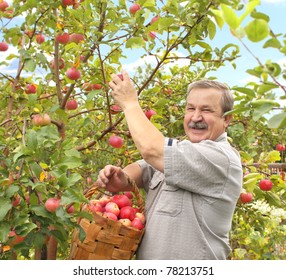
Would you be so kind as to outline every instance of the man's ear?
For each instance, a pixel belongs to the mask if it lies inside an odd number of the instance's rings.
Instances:
[[[232,115],[230,114],[225,115],[223,116],[225,124],[226,129],[227,128],[232,119]]]

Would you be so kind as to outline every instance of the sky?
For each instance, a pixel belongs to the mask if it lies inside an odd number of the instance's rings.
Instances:
[[[225,67],[221,68],[212,74],[222,81],[232,86],[239,85],[239,86],[244,85],[253,78],[245,72],[247,69],[252,68],[257,65],[256,61],[246,50],[240,43],[238,39],[231,35],[226,24],[221,31],[218,27],[216,36],[210,43],[214,46],[222,46],[228,43],[233,43],[239,45],[241,52],[241,57],[236,60],[236,69],[233,68],[230,63],[226,62]],[[269,26],[275,33],[285,33],[285,29],[286,21],[285,17],[286,11],[286,0],[261,0],[261,5],[258,6],[258,10],[267,14],[270,18]],[[260,43],[252,43],[244,38],[244,42],[259,59],[264,62],[268,59],[286,65],[286,57],[273,48],[263,49],[262,44],[263,46],[264,40]],[[128,59],[122,61],[123,66],[121,67],[132,73],[143,61],[140,57],[140,51],[136,50],[132,50],[128,54]],[[10,48],[6,53],[0,52],[0,60],[3,60],[11,52],[15,52],[16,48]],[[13,64],[9,69],[11,75],[15,70]],[[3,74],[4,66],[0,66],[0,73],[1,71]],[[6,0],[11,6],[12,0]],[[150,62],[150,57],[145,58]],[[185,62],[181,61],[179,63],[183,64]],[[6,67],[6,74],[8,69]]]
[[[228,43],[232,43],[239,46],[241,53],[241,57],[236,60],[236,69],[233,68],[230,63],[226,62],[226,66],[221,68],[217,71],[211,75],[216,77],[220,80],[232,86],[239,86],[244,85],[249,81],[254,80],[253,76],[248,75],[245,71],[258,65],[257,62],[249,52],[248,53],[239,40],[230,34],[228,26],[225,24],[221,31],[218,27],[215,38],[210,42],[212,46],[223,46]],[[269,26],[275,33],[285,33],[286,20],[285,16],[286,12],[286,0],[262,0],[260,5],[257,9],[261,12],[266,13],[270,18]],[[263,47],[265,40],[259,43],[252,43],[246,39],[243,39],[244,42],[259,59],[263,62],[270,59],[274,62],[278,62],[281,66],[283,63],[286,67],[286,57],[275,49],[271,48],[265,49]],[[136,55],[129,55],[123,66],[126,70],[132,72],[138,65],[142,65],[143,63],[142,59],[136,59]],[[150,57],[146,59],[150,62],[152,61]],[[183,65],[184,61],[177,63]],[[245,26],[246,22],[241,25]],[[189,63],[186,60],[185,63]]]

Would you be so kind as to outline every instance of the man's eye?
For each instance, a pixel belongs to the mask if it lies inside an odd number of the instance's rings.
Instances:
[[[187,110],[189,111],[193,111],[196,110],[192,107],[187,107]]]

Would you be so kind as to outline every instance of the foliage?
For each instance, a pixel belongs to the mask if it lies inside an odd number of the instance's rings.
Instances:
[[[231,63],[235,68],[235,60],[239,55],[239,47],[231,42],[220,48],[212,46],[210,42],[216,35],[217,30],[227,23],[236,38],[242,42],[244,37],[253,42],[265,41],[264,48],[273,48],[285,55],[286,49],[282,35],[277,35],[270,30],[268,16],[258,11],[259,1],[250,1],[245,5],[237,1],[184,1],[170,0],[165,2],[140,0],[141,9],[133,16],[128,11],[131,3],[124,1],[90,0],[78,1],[72,6],[63,7],[60,1],[14,0],[8,11],[0,12],[1,22],[1,35],[13,51],[0,64],[6,70],[1,73],[0,128],[0,255],[2,259],[19,258],[32,259],[50,258],[67,259],[71,233],[77,225],[77,218],[88,214],[80,211],[80,205],[87,200],[83,193],[96,179],[98,171],[107,163],[122,166],[141,158],[131,139],[122,111],[114,113],[110,108],[114,104],[109,94],[110,73],[119,73],[126,58],[134,51],[142,53],[141,59],[153,61],[137,68],[132,77],[138,91],[143,110],[154,109],[157,113],[151,120],[164,134],[173,137],[184,136],[182,125],[186,89],[189,82],[206,77],[212,71],[216,71],[226,63]],[[285,68],[269,59],[264,65],[257,57],[258,65],[248,71],[256,80],[244,86],[234,87],[236,103],[234,110],[235,117],[229,131],[234,146],[240,151],[245,168],[244,189],[255,193],[255,201],[247,205],[238,204],[234,218],[232,236],[233,258],[284,258],[286,254],[269,254],[270,247],[277,251],[277,243],[285,237],[285,214],[281,215],[274,221],[272,216],[285,208],[285,182],[276,174],[268,174],[264,169],[270,162],[285,161],[283,154],[273,153],[274,145],[285,142],[285,109],[281,108],[277,93],[285,93],[285,87],[279,81],[285,78]],[[55,36],[64,32],[84,35],[78,41],[74,40],[64,44],[57,42]],[[61,207],[52,213],[45,210],[44,203],[50,197],[61,198]],[[124,146],[118,150],[110,146],[107,141],[112,133],[124,137]],[[47,113],[51,118],[51,124],[46,126],[36,126],[32,123],[35,115]],[[276,187],[264,194],[258,187],[259,179],[270,177]],[[81,71],[81,77],[75,81],[66,76],[67,69],[73,67]],[[78,108],[74,110],[67,110],[66,102],[73,99],[77,100]],[[25,90],[28,84],[36,85],[36,94],[28,94]],[[25,238],[15,245],[16,236],[11,237],[11,231]],[[36,39],[39,34],[44,35],[45,41],[39,44]],[[67,209],[72,203],[75,207],[74,213],[68,213]],[[10,75],[8,71],[16,66],[18,72]],[[101,85],[96,89],[89,89],[90,84]],[[151,19],[159,14],[158,20],[151,24]],[[61,58],[64,62],[64,68],[59,67]],[[260,168],[252,165],[256,162],[261,163]],[[270,210],[262,214],[262,207]],[[20,203],[11,204],[20,197]],[[249,22],[243,27],[245,20],[251,18]]]

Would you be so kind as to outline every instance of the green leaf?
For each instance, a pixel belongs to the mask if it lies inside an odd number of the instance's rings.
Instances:
[[[28,72],[34,72],[36,68],[37,64],[35,60],[31,59],[27,59],[26,58],[25,63],[24,69]]]
[[[34,229],[38,226],[33,223],[26,223],[21,225],[20,225],[16,227],[15,228],[16,232],[21,235],[24,236],[25,236]]]
[[[9,233],[11,229],[11,227],[10,223],[5,222],[1,222],[0,231],[0,242],[5,243],[7,239]]]
[[[179,4],[177,0],[167,0],[167,2],[165,6],[166,10],[175,15],[178,15],[179,9]]]
[[[1,204],[0,211],[0,221],[2,221],[5,217],[6,215],[12,207],[11,200],[8,198],[0,197],[0,206]]]
[[[232,89],[239,92],[247,95],[247,96],[255,98],[255,96],[256,96],[254,91],[251,89],[243,87],[233,87]]]
[[[71,169],[74,168],[81,166],[82,162],[80,161],[82,160],[77,157],[65,157],[59,162],[58,166],[66,166],[66,167]]]
[[[211,40],[215,37],[216,33],[216,25],[212,22],[214,21],[209,20],[207,28],[208,28],[208,31],[209,37]]]
[[[245,11],[240,17],[239,19],[240,23],[254,10],[256,6],[260,4],[260,0],[256,0],[252,1],[249,1],[251,2],[247,3]]]
[[[172,25],[175,21],[173,18],[169,17],[164,17],[166,18],[158,18],[160,19],[156,22],[155,22],[154,26],[156,27],[155,23],[156,24],[158,21],[158,31],[163,30],[165,30]],[[153,29],[155,28],[151,28],[152,32],[153,31],[157,31]],[[154,25],[152,23],[151,27]]]
[[[247,189],[247,192],[253,192],[254,188],[255,189],[258,179],[259,181],[259,176],[255,177],[257,178],[251,178],[247,180],[244,182],[243,183],[243,187],[246,191]]]
[[[10,198],[16,193],[19,191],[19,186],[15,185],[11,185],[6,191],[6,196]]]
[[[224,4],[221,4],[222,14],[223,17],[225,21],[230,27],[230,28],[234,30],[237,29],[240,23],[240,21],[238,17],[232,8]]]
[[[33,205],[32,207],[31,205],[31,210],[38,216],[46,218],[50,218],[50,213],[46,210],[44,206],[40,205]]]
[[[257,89],[257,93],[262,94],[276,88],[278,88],[278,85],[274,84],[261,84]]]
[[[263,105],[256,108],[255,109],[253,113],[253,120],[256,121],[258,120],[266,114],[271,110],[272,110],[273,106],[273,104],[266,103],[264,104]]]
[[[265,198],[270,205],[272,206],[281,207],[283,206],[279,197],[276,193],[270,192],[265,192],[264,194]]]
[[[269,119],[268,124],[269,128],[281,128],[286,127],[286,113],[284,112],[282,113],[280,113],[273,116]]]
[[[61,202],[64,204],[69,204],[74,202],[75,203],[84,203],[82,202],[88,203],[88,199],[81,193],[73,189],[67,189],[63,194],[61,198]]]
[[[279,151],[274,150],[270,152],[269,152],[266,157],[265,159],[265,163],[271,163],[281,160],[280,153]]]
[[[260,100],[255,100],[250,103],[255,107],[260,106],[267,104],[273,106],[280,106],[279,103],[273,100],[269,99],[258,99]]]
[[[137,48],[145,47],[146,43],[142,37],[133,37],[129,39],[128,39],[125,45],[126,48],[132,48],[130,49]]]
[[[34,149],[38,146],[37,136],[37,132],[33,130],[30,130],[26,135],[26,143],[27,147]]]
[[[261,19],[254,19],[253,21],[249,22],[245,28],[245,31],[247,36],[249,40],[253,42],[257,42],[261,41],[266,38],[269,34],[269,28],[268,24],[265,20]]]
[[[39,178],[42,171],[43,171],[41,167],[37,163],[33,162],[34,163],[30,163],[30,165],[29,165],[31,169],[32,170],[34,175],[38,178]]]
[[[272,38],[268,40],[267,40],[263,46],[263,48],[267,48],[269,47],[276,48],[278,49],[282,47],[281,43],[280,42],[277,38]]]
[[[213,15],[216,22],[220,29],[222,29],[223,25],[224,25],[224,21],[222,16],[222,12],[219,10],[212,9],[211,11]]]

